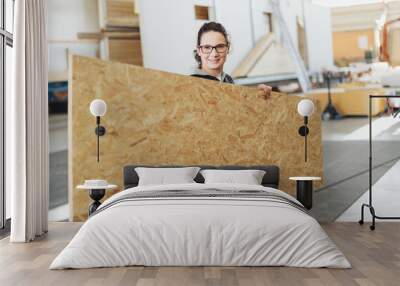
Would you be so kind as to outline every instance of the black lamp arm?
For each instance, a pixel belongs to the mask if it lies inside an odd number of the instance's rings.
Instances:
[[[306,127],[307,128],[306,133],[305,137],[304,135],[305,141],[305,162],[307,162],[307,148],[308,150],[307,145],[307,140],[308,128]]]
[[[300,127],[298,131],[299,135],[304,136],[308,135],[309,133],[309,128],[307,127],[308,123],[308,117],[306,116],[304,116],[304,125]]]
[[[97,162],[99,162],[99,137],[105,135],[106,131],[105,127],[101,126],[100,123],[100,116],[96,116],[96,125],[97,125],[95,129],[95,133],[97,138]]]
[[[100,123],[100,116],[96,116],[96,125],[97,125],[95,130],[95,134],[99,136],[101,136],[105,135],[106,131],[105,127],[101,126]]]
[[[298,131],[299,135],[303,136],[305,141],[304,140],[305,153],[305,162],[307,162],[307,136],[309,133],[309,129],[307,125],[308,125],[308,116],[304,116],[304,125],[300,127]]]

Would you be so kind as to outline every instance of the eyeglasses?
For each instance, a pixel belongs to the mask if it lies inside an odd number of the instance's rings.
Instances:
[[[215,49],[217,53],[225,53],[227,51],[228,47],[228,45],[226,44],[219,44],[215,46],[208,45],[204,45],[198,46],[202,53],[207,54],[211,54],[213,50],[214,49]]]

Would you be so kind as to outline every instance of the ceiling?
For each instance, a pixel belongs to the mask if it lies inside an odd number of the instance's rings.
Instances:
[[[329,7],[345,7],[357,5],[371,4],[382,3],[387,2],[385,3],[392,2],[400,2],[400,0],[312,0],[313,3],[319,5]]]

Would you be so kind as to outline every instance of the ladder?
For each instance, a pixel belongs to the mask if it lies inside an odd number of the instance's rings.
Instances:
[[[270,0],[271,7],[274,15],[275,15],[278,22],[284,46],[287,48],[290,55],[295,65],[297,77],[303,92],[308,92],[311,88],[311,83],[304,63],[300,55],[298,50],[295,46],[291,37],[287,26],[285,21],[282,16],[279,4],[279,0]]]

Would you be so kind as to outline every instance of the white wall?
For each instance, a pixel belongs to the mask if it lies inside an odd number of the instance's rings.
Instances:
[[[139,0],[141,36],[143,52],[144,66],[150,68],[184,74],[191,74],[196,64],[193,58],[193,50],[196,44],[197,31],[205,21],[195,21],[194,4],[214,5],[216,20],[224,25],[231,38],[232,49],[225,65],[225,71],[229,73],[242,61],[251,50],[255,44],[266,31],[266,18],[263,12],[270,12],[271,8],[268,0],[216,0],[212,1],[188,0]],[[281,11],[296,48],[298,43],[297,36],[297,16],[303,18],[303,11],[305,16],[309,64],[311,70],[316,71],[323,67],[329,66],[333,64],[331,25],[329,8],[313,5],[310,0],[304,0],[304,12],[301,0],[279,0]],[[279,34],[279,28],[274,20],[274,31]]]
[[[48,0],[48,35],[49,39],[54,40],[60,39],[77,40],[76,33],[85,31],[90,32],[95,32],[99,31],[97,0]]]
[[[253,47],[253,38],[250,0],[215,0],[216,20],[222,24],[230,35],[231,43],[231,52],[227,59],[224,69],[226,73],[231,73],[234,68],[241,62],[244,57]]]
[[[197,31],[205,21],[195,20],[194,5],[202,5],[215,6],[215,12],[216,20],[224,25],[231,37],[232,49],[225,66],[225,71],[230,73],[249,52],[265,32],[266,24],[266,18],[263,11],[272,11],[268,0],[143,0],[139,0],[140,20],[144,67],[184,74],[191,74],[196,66],[193,56],[193,51],[196,45]],[[98,43],[78,40],[76,36],[78,32],[99,32],[98,5],[97,0],[48,0],[49,71],[58,72],[67,70],[67,50],[73,53],[95,57],[98,52],[99,48]],[[330,9],[312,4],[312,0],[304,0],[304,9],[309,65],[311,71],[317,71],[324,67],[332,66],[333,60]],[[294,43],[297,47],[297,34],[296,15],[303,16],[301,0],[280,0],[281,9]],[[278,33],[279,29],[275,23],[274,28]]]
[[[255,42],[257,42],[261,37],[265,35],[268,23],[267,22],[267,18],[264,14],[264,12],[272,12],[272,9],[269,4],[269,1],[265,0],[251,0],[252,8],[253,23],[253,27]],[[276,29],[276,23],[273,23],[273,28]]]
[[[313,0],[279,0],[282,17],[284,18],[293,42],[296,47],[298,47],[297,22],[297,17],[298,17],[305,22],[305,27],[308,56],[308,66],[310,72],[317,72],[324,68],[333,66],[332,32],[330,8],[313,4]],[[255,0],[259,2],[263,0]]]
[[[285,22],[293,42],[296,47],[297,47],[298,40],[297,33],[297,16],[301,16],[302,14],[301,0],[295,0],[297,1],[289,0],[280,0],[279,3],[282,16],[284,18]]]
[[[202,24],[207,21],[195,20],[194,5],[204,5],[213,6],[214,2],[216,21],[222,23],[227,30],[231,38],[232,44],[232,49],[225,66],[225,71],[229,73],[242,59],[253,46],[252,41],[249,0],[237,0],[232,3],[232,0],[217,0],[213,1],[209,0],[172,0],[168,1],[150,0],[139,0],[140,20],[143,59],[145,67],[150,68],[184,74],[191,74],[196,66],[196,63],[193,57],[193,50],[195,49],[197,33]]]
[[[99,48],[97,43],[93,42],[78,40],[77,35],[78,32],[99,32],[99,26],[97,0],[48,0],[48,25],[49,59],[49,72],[59,72],[67,70],[67,50],[76,54],[91,56],[96,56]]]
[[[196,66],[196,63],[193,56],[193,51],[196,46],[196,41],[197,31],[203,21],[195,21],[194,4],[205,5],[210,4],[210,1],[167,0],[139,0],[140,20],[143,61],[145,67],[160,70],[183,74],[191,74]]]
[[[333,56],[332,35],[331,12],[329,8],[313,4],[311,0],[304,0],[305,25],[307,42],[309,69],[312,72],[317,72],[324,68],[328,68],[334,66]]]
[[[300,0],[280,0],[279,2],[282,15],[285,21],[294,45],[297,47],[298,40],[297,29],[297,16],[305,20],[306,32],[306,37],[308,50],[309,70],[312,72],[319,71],[324,68],[333,66],[332,34],[331,17],[329,8],[313,4],[311,0],[304,0],[304,6]],[[272,10],[268,0],[242,0],[238,1],[226,0],[216,0],[217,21],[222,22],[227,29],[232,35],[233,52],[225,67],[229,74],[249,52],[253,46],[253,38],[256,42],[266,33],[266,19],[264,12],[271,12]],[[279,34],[279,28],[275,19],[273,24],[275,33]]]

